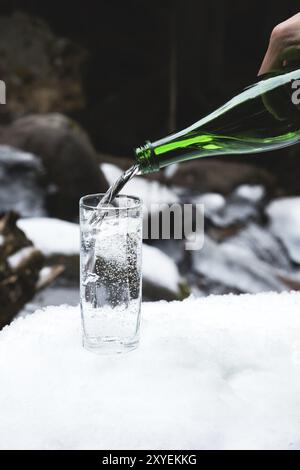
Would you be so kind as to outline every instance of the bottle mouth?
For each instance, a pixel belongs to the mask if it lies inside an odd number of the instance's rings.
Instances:
[[[159,171],[159,160],[156,155],[154,151],[153,147],[150,141],[147,141],[144,145],[139,147],[135,149],[135,153],[136,161],[142,174],[144,174]]]

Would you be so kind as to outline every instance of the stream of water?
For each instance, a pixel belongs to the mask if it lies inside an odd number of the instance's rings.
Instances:
[[[104,207],[112,203],[115,198],[120,192],[127,183],[138,173],[139,169],[138,165],[134,164],[119,177],[110,187],[104,195],[100,201],[96,209],[91,215],[87,222],[93,226],[99,225],[105,216],[106,216],[107,212],[103,211]]]
[[[99,228],[102,222],[108,213],[105,209],[108,205],[113,203],[113,202],[116,197],[127,183],[139,172],[139,168],[137,164],[135,164],[122,174],[110,187],[104,195],[98,204],[95,211],[94,210],[88,220],[88,224],[93,228]],[[88,265],[91,272],[95,272],[94,271],[96,260],[95,243],[91,250]]]

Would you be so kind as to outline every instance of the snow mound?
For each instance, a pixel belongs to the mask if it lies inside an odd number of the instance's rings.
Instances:
[[[269,294],[233,296],[214,296],[204,299],[188,299],[182,302],[143,304],[142,340],[139,349],[127,355],[112,357],[97,356],[84,350],[81,346],[80,316],[78,307],[51,307],[16,321],[0,333],[0,374],[1,378],[0,399],[0,448],[5,449],[199,449],[300,449],[300,293]]]
[[[206,217],[213,222],[213,224],[219,227],[228,227],[231,225],[242,222],[245,223],[251,220],[255,220],[259,215],[256,205],[261,202],[264,195],[262,186],[258,186],[240,185],[230,196],[226,198],[222,195],[217,193],[207,193],[191,198],[194,204],[200,203],[204,204],[204,212]]]
[[[179,285],[182,280],[177,266],[173,259],[159,249],[155,247],[149,246],[143,243],[143,261],[142,265],[143,277],[152,283],[160,285],[176,294],[178,293]]]
[[[58,219],[42,217],[43,218],[31,218],[18,220],[17,224],[20,229],[24,231],[27,237],[34,243],[35,247],[42,251],[47,256],[58,254],[72,255],[79,253],[79,226],[74,223],[63,221]]]
[[[300,263],[300,197],[285,197],[271,202],[267,208],[266,211],[270,219],[270,227],[275,236],[280,239],[287,250],[290,257],[295,263]]]
[[[145,208],[150,214],[151,210],[151,204],[171,204],[179,202],[179,199],[175,192],[155,181],[149,181],[142,177],[138,176],[127,183],[125,188],[119,193],[121,194],[134,195],[142,199]],[[101,165],[101,169],[110,185],[114,183],[119,178],[123,172],[114,164],[105,163]]]
[[[213,214],[221,210],[225,207],[226,203],[226,200],[224,196],[218,193],[207,193],[193,198],[193,203],[196,204],[203,204],[204,206],[205,214]]]
[[[256,203],[262,200],[265,196],[266,192],[265,188],[261,185],[254,185],[242,184],[244,185],[240,185],[234,192],[234,195],[240,198],[247,200],[251,202]]]

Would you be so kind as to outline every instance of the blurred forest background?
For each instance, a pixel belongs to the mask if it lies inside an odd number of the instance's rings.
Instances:
[[[28,0],[2,0],[0,6],[0,77],[7,85],[7,104],[0,106],[0,223],[0,297],[3,307],[2,324],[6,323],[26,305],[27,310],[46,303],[77,302],[78,256],[71,237],[77,234],[78,199],[84,194],[105,191],[120,171],[131,165],[133,148],[149,140],[153,140],[192,123],[222,104],[243,88],[257,80],[256,76],[267,47],[270,34],[275,25],[298,12],[300,2],[289,0],[284,2],[224,0],[220,2],[201,0],[173,1],[82,1],[64,2]],[[299,289],[300,241],[297,237],[297,214],[300,209],[299,196],[300,148],[296,146],[268,154],[215,158],[183,164],[175,170],[143,178],[130,190],[150,202],[204,202],[206,206],[206,244],[201,253],[191,254],[184,252],[183,245],[176,241],[152,243],[152,264],[165,262],[176,281],[173,287],[165,281],[144,276],[144,297],[149,300],[181,298],[191,292],[201,295],[292,289]],[[62,239],[71,241],[63,248],[59,245]],[[279,233],[278,228],[285,226],[286,234]]]

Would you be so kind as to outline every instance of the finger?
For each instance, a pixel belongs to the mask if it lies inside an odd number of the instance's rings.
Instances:
[[[280,54],[274,53],[269,47],[264,58],[258,73],[258,75],[262,75],[279,69],[282,68],[283,62],[283,60]]]
[[[299,66],[300,62],[300,46],[296,45],[297,46],[291,46],[288,48],[284,50],[283,57],[283,64],[284,66],[295,67]]]

